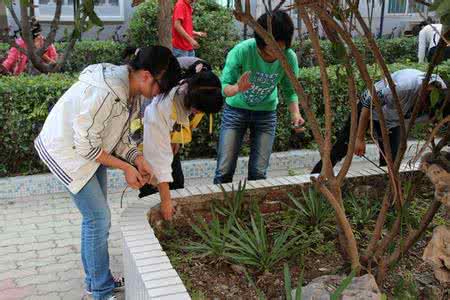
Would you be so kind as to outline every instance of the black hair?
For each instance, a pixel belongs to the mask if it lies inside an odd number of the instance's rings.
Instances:
[[[222,109],[224,102],[224,98],[222,94],[221,83],[219,78],[211,71],[200,71],[184,81],[188,84],[187,93],[184,99],[184,104],[187,109],[194,108],[205,113],[217,113]]]
[[[29,22],[30,22],[30,29],[32,37],[33,40],[39,36],[42,33],[41,26],[38,20],[34,17],[32,17]],[[23,30],[19,29],[19,33],[22,37],[22,31]]]
[[[211,65],[207,62],[203,60],[200,59],[196,61],[185,70],[182,70],[182,79],[187,79],[193,76],[197,73],[197,66],[201,64],[202,66],[200,72],[205,71],[212,71],[212,69]]]
[[[131,68],[136,71],[141,70],[149,71],[154,78],[162,76],[158,81],[161,93],[166,93],[179,83],[181,73],[181,69],[177,60],[169,49],[165,47],[156,45],[152,46],[139,48],[127,47],[123,53],[123,57]]]
[[[271,14],[272,34],[276,41],[283,41],[285,44],[287,49],[291,48],[294,31],[294,27],[293,22],[289,15],[283,11],[276,11]],[[268,30],[268,14],[266,13],[259,17],[257,21],[264,29]],[[258,48],[263,49],[266,45],[263,39],[255,31],[254,35]]]

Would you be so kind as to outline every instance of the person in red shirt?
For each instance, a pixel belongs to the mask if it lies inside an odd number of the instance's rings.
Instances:
[[[195,0],[177,0],[174,8],[172,20],[172,39],[173,53],[175,57],[195,56],[195,49],[198,49],[200,47],[198,43],[195,38],[198,37],[206,37],[207,34],[204,32],[198,32],[193,30],[193,23],[192,18],[193,10],[191,5]]]
[[[28,58],[24,51],[27,47],[25,42],[22,38],[18,38],[15,42],[18,47],[13,47],[9,50],[6,58],[0,65],[0,74],[4,74],[19,75],[26,71],[28,60]],[[34,46],[38,49],[44,46],[44,38],[41,33],[41,27],[39,23],[34,18],[31,22],[31,33],[33,38]],[[53,64],[57,62],[58,56],[55,46],[52,43],[43,54],[42,57],[43,61],[48,64]],[[22,48],[22,51],[21,51],[17,48]]]

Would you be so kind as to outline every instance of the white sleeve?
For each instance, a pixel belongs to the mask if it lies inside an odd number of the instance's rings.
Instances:
[[[173,160],[173,152],[172,152],[170,135],[171,131],[170,117],[170,112],[161,111],[166,105],[163,104],[161,108],[158,103],[153,102],[145,109],[144,125],[143,153],[144,157],[151,167],[158,182],[158,183],[165,182],[173,182],[171,165]]]
[[[418,41],[418,59],[419,63],[423,63],[424,61],[426,51],[427,47],[427,36],[426,38],[427,33],[426,28],[424,28],[419,32]]]

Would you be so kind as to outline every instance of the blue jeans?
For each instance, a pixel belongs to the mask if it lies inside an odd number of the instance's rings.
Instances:
[[[192,50],[188,51],[175,48],[173,48],[172,51],[174,56],[177,57],[195,57],[195,50]]]
[[[94,175],[84,187],[76,194],[72,194],[73,199],[82,216],[81,237],[81,251],[82,261],[85,273],[85,279],[86,289],[92,292],[94,299],[99,300],[105,299],[112,294],[115,284],[109,266],[108,240],[111,223],[111,216],[110,209],[107,202],[107,178],[106,167],[100,166]]]
[[[250,128],[250,156],[248,166],[248,180],[252,180],[265,179],[274,140],[277,121],[276,111],[253,111],[245,109],[236,108],[226,105],[223,113],[219,140],[217,165],[215,173],[214,183],[217,184],[231,182],[235,172],[238,156],[246,130]]]

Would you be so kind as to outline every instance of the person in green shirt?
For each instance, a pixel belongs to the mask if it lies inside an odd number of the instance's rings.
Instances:
[[[278,103],[278,85],[290,112],[292,124],[296,132],[301,132],[304,121],[300,113],[297,96],[273,49],[267,45],[259,35],[255,33],[254,38],[239,43],[228,54],[221,78],[223,93],[226,98],[226,104],[222,117],[218,149],[217,165],[214,180],[215,184],[231,182],[234,174],[240,148],[246,131],[250,129],[250,156],[248,170],[248,180],[265,179],[274,140],[277,121],[276,111]],[[294,73],[298,76],[299,72],[297,58],[291,46],[294,29],[293,22],[286,12],[277,11],[272,13],[272,33],[279,46],[283,50]],[[268,14],[264,14],[256,21],[267,30]]]

